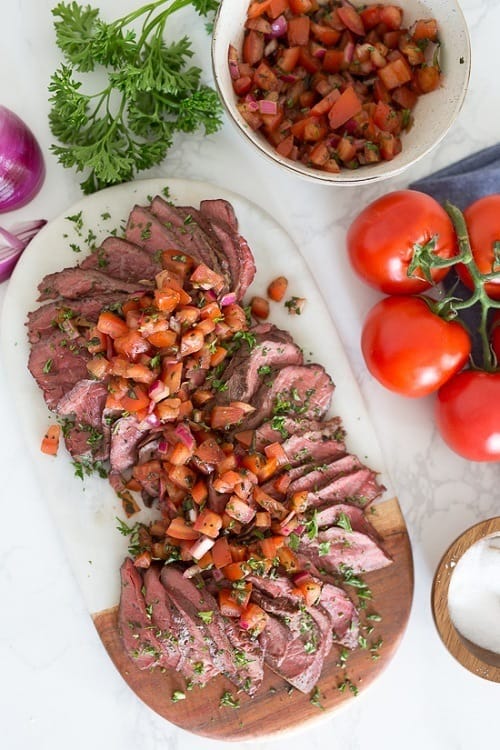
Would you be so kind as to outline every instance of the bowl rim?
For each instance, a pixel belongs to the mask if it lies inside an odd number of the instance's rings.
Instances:
[[[481,540],[500,532],[500,516],[479,522],[460,534],[444,553],[438,565],[434,576],[431,593],[431,605],[434,622],[442,642],[451,655],[463,666],[469,671],[482,678],[494,682],[500,683],[500,668],[480,658],[478,654],[470,651],[451,619],[448,606],[448,595],[451,578],[457,563],[468,549]]]
[[[322,184],[354,187],[364,184],[373,184],[396,176],[413,166],[435,149],[446,136],[456,120],[463,106],[468,90],[471,71],[471,44],[469,28],[462,9],[457,0],[452,0],[454,8],[461,20],[464,34],[463,39],[465,45],[464,72],[464,79],[459,94],[454,100],[454,105],[444,127],[437,138],[409,161],[391,168],[382,174],[371,174],[354,169],[350,172],[330,173],[316,170],[281,156],[258,137],[253,137],[252,131],[245,127],[234,115],[225,96],[215,61],[220,17],[227,0],[221,0],[214,19],[211,46],[211,64],[214,82],[224,108],[230,120],[235,125],[237,130],[252,146],[256,147],[259,155],[292,173],[312,182]],[[391,160],[385,164],[394,164]],[[360,168],[365,169],[366,165]]]

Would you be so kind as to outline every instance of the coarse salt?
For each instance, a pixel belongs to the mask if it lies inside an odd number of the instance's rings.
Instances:
[[[448,596],[448,604],[451,620],[458,631],[469,640],[481,647],[500,654],[500,535],[494,535],[481,540],[470,547],[457,563],[450,581]]]

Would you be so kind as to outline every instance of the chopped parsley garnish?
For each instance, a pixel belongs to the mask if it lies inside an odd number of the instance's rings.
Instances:
[[[321,710],[324,710],[324,707],[321,702],[321,696],[319,688],[316,686],[313,690],[310,697],[310,703],[314,706]]]
[[[271,422],[271,426],[273,430],[278,431],[284,439],[288,438],[289,434],[285,427],[285,422],[286,416],[279,416],[277,415],[272,418]]]
[[[185,693],[179,690],[175,690],[172,694],[171,701],[174,703],[178,702],[178,701],[186,699],[186,697]]]
[[[204,623],[209,624],[213,621],[212,620],[214,612],[212,611],[198,611],[198,616]]]
[[[330,551],[331,543],[330,541],[323,541],[325,542],[321,542],[318,546],[318,554],[319,556],[323,556],[327,555]]]
[[[269,374],[273,371],[269,365],[263,365],[258,368],[257,373],[258,371],[259,376],[264,376]]]
[[[309,520],[305,524],[305,530],[308,537],[311,540],[316,538],[318,534],[317,510],[314,510]]]
[[[225,706],[230,707],[236,709],[240,707],[240,702],[237,698],[236,700],[229,691],[225,691],[221,697],[219,703],[220,707]]]
[[[288,547],[294,552],[298,550],[300,545],[300,537],[296,534],[293,532],[289,535],[288,540]]]
[[[50,373],[51,370],[53,365],[53,361],[52,359],[48,359],[45,363],[43,367],[43,373],[46,374]]]
[[[335,525],[345,530],[345,531],[352,532],[352,526],[349,518],[345,512],[341,512],[335,522]]]

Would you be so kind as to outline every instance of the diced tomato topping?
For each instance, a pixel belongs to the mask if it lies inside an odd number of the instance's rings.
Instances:
[[[343,125],[351,118],[360,112],[362,108],[362,103],[352,86],[348,86],[330,109],[328,117],[331,129],[335,129]]]
[[[109,311],[105,311],[100,314],[97,324],[97,329],[99,332],[107,335],[114,339],[127,334],[129,329],[125,321],[113,312]]]
[[[48,455],[56,456],[58,452],[61,430],[61,425],[55,424],[49,426],[42,440],[40,450],[44,453]]]

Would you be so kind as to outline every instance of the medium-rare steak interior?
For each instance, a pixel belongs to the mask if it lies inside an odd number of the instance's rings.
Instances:
[[[124,648],[137,669],[174,669],[185,677],[187,687],[202,686],[220,674],[251,696],[260,688],[265,665],[305,694],[315,687],[327,658],[359,646],[361,598],[351,594],[368,591],[359,576],[392,563],[364,512],[383,490],[375,472],[347,450],[341,419],[329,413],[335,384],[320,363],[307,363],[289,332],[250,317],[242,302],[256,271],[253,256],[239,230],[234,208],[224,200],[206,200],[198,207],[176,206],[156,195],[149,205],[132,208],[123,237],[109,236],[77,266],[46,275],[39,285],[41,306],[29,314],[26,325],[31,348],[28,366],[48,405],[59,417],[66,447],[82,474],[96,470],[107,475],[128,516],[149,507],[150,521],[120,526],[130,538],[129,555],[121,566],[119,625]]]

